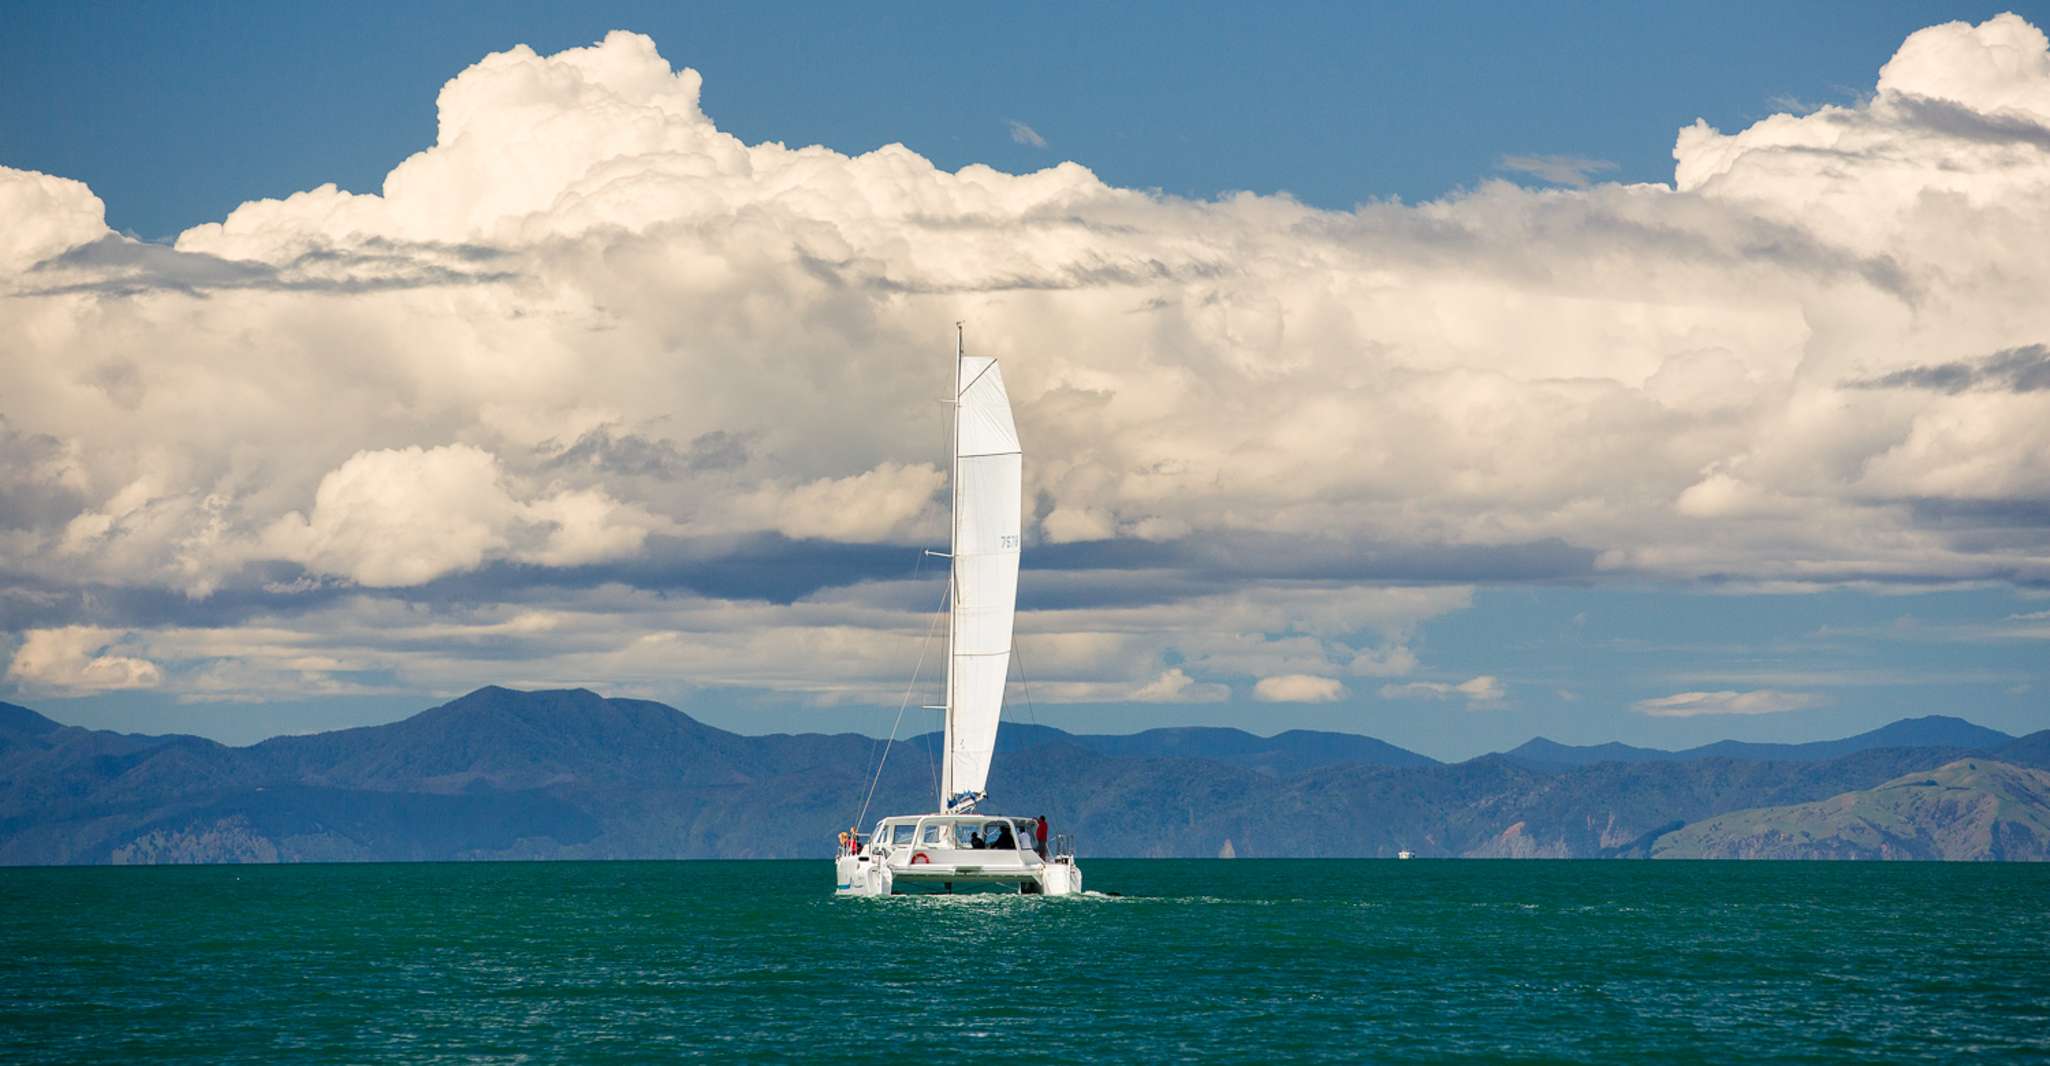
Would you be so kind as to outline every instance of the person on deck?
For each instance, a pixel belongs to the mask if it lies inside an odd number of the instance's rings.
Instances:
[[[1038,816],[1034,830],[1035,844],[1035,849],[1039,857],[1044,861],[1047,857],[1047,846],[1049,834],[1049,822],[1044,814]]]
[[[1008,823],[998,823],[996,838],[991,842],[990,847],[999,850],[1016,850],[1016,840]]]
[[[972,832],[971,834],[969,846],[971,850],[983,850],[986,846],[982,837],[979,832]]]

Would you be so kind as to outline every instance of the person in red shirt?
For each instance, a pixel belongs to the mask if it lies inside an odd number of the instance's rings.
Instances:
[[[1043,861],[1047,856],[1047,845],[1049,830],[1047,818],[1043,814],[1038,817],[1034,832],[1037,853]]]

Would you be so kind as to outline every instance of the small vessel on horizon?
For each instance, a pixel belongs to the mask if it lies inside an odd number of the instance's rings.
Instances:
[[[987,815],[976,810],[984,802],[1011,658],[1022,529],[1022,451],[1002,375],[995,358],[967,356],[957,323],[952,412],[950,575],[945,607],[948,618],[947,677],[944,710],[943,749],[936,812],[881,818],[864,841],[858,829],[866,804],[836,857],[836,895],[885,896],[915,890],[952,891],[958,886],[988,886],[1030,894],[1067,895],[1081,892],[1082,878],[1068,834],[1048,837],[1043,819]]]

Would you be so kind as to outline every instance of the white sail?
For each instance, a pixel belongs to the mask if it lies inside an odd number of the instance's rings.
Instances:
[[[995,359],[963,356],[959,360],[959,392],[956,410],[952,612],[950,623],[950,674],[942,792],[948,809],[981,797],[986,789],[1010,658],[1019,566],[1022,483],[1021,450],[1007,392]]]

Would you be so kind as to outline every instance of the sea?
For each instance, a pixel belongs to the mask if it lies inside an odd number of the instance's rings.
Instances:
[[[806,861],[304,865],[0,869],[0,1062],[651,1062],[690,1058],[732,1061],[1289,1061],[1776,1062],[2050,1060],[2050,865],[1607,861],[1083,860],[1090,894],[1068,900],[993,894],[837,900],[829,859]]]

